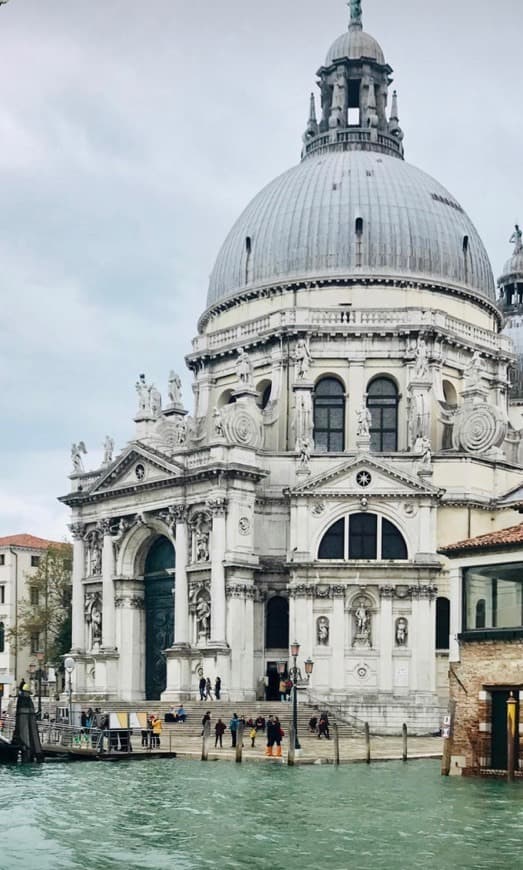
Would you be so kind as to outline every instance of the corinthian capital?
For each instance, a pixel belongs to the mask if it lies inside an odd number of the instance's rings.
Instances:
[[[166,511],[160,512],[159,517],[164,521],[171,531],[173,531],[176,524],[180,524],[186,521],[187,513],[187,509],[185,505],[178,504],[176,505],[171,505]]]
[[[224,497],[213,497],[208,499],[206,504],[208,508],[214,516],[224,516],[227,511],[228,499]]]
[[[83,539],[85,531],[85,524],[80,522],[74,522],[69,525],[69,529],[74,540],[79,540]]]

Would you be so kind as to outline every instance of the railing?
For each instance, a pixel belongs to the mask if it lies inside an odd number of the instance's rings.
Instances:
[[[308,695],[308,703],[318,708],[318,710],[325,710],[338,724],[343,723],[352,727],[358,731],[365,732],[366,722],[350,714],[346,713],[344,707],[331,701],[324,697],[316,696],[309,692]]]
[[[485,345],[493,349],[499,346],[506,351],[511,351],[511,341],[505,336],[497,335],[492,331],[451,316],[442,311],[432,311],[420,308],[380,309],[355,309],[347,307],[333,307],[331,308],[303,308],[283,310],[249,321],[241,326],[218,331],[197,338],[193,345],[194,352],[201,352],[238,344],[245,338],[267,332],[276,332],[286,327],[306,331],[317,327],[334,328],[342,327],[349,332],[361,328],[370,328],[381,329],[388,326],[392,328],[400,326],[412,330],[433,328],[442,332],[446,331],[460,338],[468,345],[474,344]]]

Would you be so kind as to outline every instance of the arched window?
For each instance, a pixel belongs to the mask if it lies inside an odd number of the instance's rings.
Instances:
[[[398,445],[398,406],[399,398],[396,384],[389,378],[381,377],[375,379],[369,384],[367,394],[367,403],[371,416],[371,424],[370,428],[371,442],[370,447],[373,452],[396,452]]]
[[[436,649],[441,650],[449,650],[450,623],[450,600],[444,597],[438,597],[436,601]]]
[[[486,627],[486,599],[479,599],[476,604],[475,613],[475,629],[482,629]]]
[[[344,387],[337,379],[326,377],[319,381],[314,392],[314,436],[315,450],[321,453],[343,452],[345,437],[345,404]]]
[[[403,536],[399,529],[386,519],[376,514],[367,512],[351,515],[340,519],[329,528],[321,540],[318,552],[318,560],[340,559],[351,560],[408,560],[408,554],[407,545]]]
[[[330,527],[321,542],[319,550],[319,559],[344,559],[345,555],[345,519],[343,518]]]
[[[289,607],[288,600],[280,596],[276,596],[267,601],[266,612],[266,649],[288,649],[289,643]]]
[[[0,653],[3,653],[5,649],[5,626],[3,622],[0,622]]]

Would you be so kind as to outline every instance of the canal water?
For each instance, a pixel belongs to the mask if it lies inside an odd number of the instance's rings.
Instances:
[[[523,867],[523,788],[521,784],[440,778],[438,762],[388,763],[334,767],[320,766],[296,768],[259,764],[243,765],[164,760],[144,762],[46,764],[39,767],[0,767],[0,869],[5,870],[174,870],[241,868],[283,870],[433,870]]]

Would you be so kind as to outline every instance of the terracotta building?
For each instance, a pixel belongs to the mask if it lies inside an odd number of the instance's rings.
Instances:
[[[507,766],[508,743],[507,736],[507,701],[511,695],[516,701],[516,768],[523,770],[523,657],[523,523],[509,528],[462,541],[444,548],[440,551],[450,559],[451,595],[451,608],[453,616],[453,628],[460,627],[451,639],[449,670],[451,703],[455,703],[454,726],[451,750],[451,774],[478,773],[483,770],[505,770]]]

